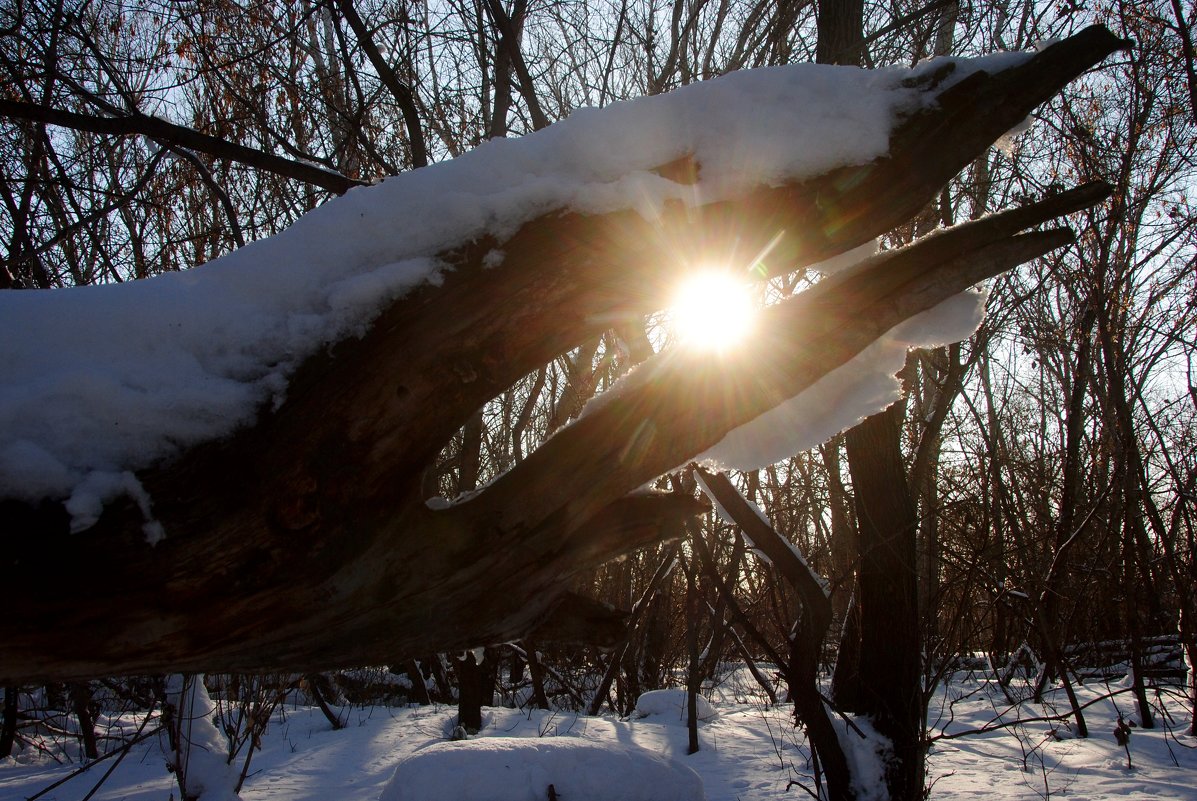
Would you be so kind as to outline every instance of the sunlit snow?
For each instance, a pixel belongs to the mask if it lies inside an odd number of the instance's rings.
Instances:
[[[618,719],[610,715],[589,717],[565,710],[488,708],[480,735],[463,742],[447,742],[457,714],[452,706],[407,707],[355,706],[335,709],[347,727],[335,732],[316,708],[298,705],[299,693],[273,716],[239,797],[246,801],[397,801],[401,799],[546,799],[550,782],[562,801],[587,801],[591,787],[600,788],[592,798],[678,798],[675,787],[700,788],[708,801],[778,801],[807,797],[814,787],[814,769],[803,731],[794,726],[792,705],[771,706],[745,668],[732,666],[703,691],[717,715],[698,724],[700,751],[689,756],[685,717],[671,713]],[[1189,718],[1182,700],[1165,691],[1152,701],[1169,711],[1155,730],[1133,729],[1128,745],[1135,769],[1127,769],[1127,753],[1109,733],[1119,718],[1135,709],[1126,681],[1077,685],[1093,737],[1077,739],[1059,713],[1068,708],[1062,690],[1049,688],[1041,705],[1028,700],[1034,680],[1017,677],[1003,690],[987,670],[955,673],[932,695],[928,720],[930,747],[928,777],[934,797],[959,801],[1041,801],[1046,797],[1089,800],[1120,798],[1196,801],[1197,746],[1182,730]],[[164,733],[133,747],[94,798],[161,801],[179,792],[164,763],[172,756]],[[862,798],[880,798],[885,745],[865,719],[832,716],[856,777],[856,789]],[[24,799],[78,769],[30,746],[0,761],[0,799]],[[62,785],[48,797],[81,799],[115,760],[107,759]],[[98,723],[130,736],[137,728],[139,715],[101,718]],[[240,770],[244,753],[231,767],[211,771],[218,778]],[[1021,707],[1009,704],[1006,693],[1028,699]],[[212,745],[214,761],[223,762],[224,747]],[[774,666],[762,665],[767,675],[776,676]],[[556,777],[572,773],[569,783]]]
[[[720,468],[755,469],[775,463],[819,444],[901,398],[901,385],[895,374],[903,368],[907,351],[913,347],[928,347],[964,340],[973,333],[983,318],[987,293],[970,291],[955,296],[897,326],[845,364],[825,376],[803,392],[726,435],[721,441],[697,458]]]

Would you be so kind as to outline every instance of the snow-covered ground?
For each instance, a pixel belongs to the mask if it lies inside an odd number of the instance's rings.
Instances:
[[[700,725],[701,751],[688,757],[684,715],[664,698],[654,698],[649,714],[623,720],[558,712],[494,708],[486,711],[486,725],[478,737],[465,742],[449,743],[456,711],[450,707],[341,709],[346,728],[335,732],[317,709],[291,706],[275,713],[240,796],[247,801],[295,801],[463,798],[461,788],[471,788],[468,798],[536,800],[550,798],[548,784],[563,801],[605,798],[695,798],[692,771],[699,776],[709,801],[742,801],[809,797],[795,782],[811,788],[809,754],[785,707],[771,708],[760,702],[747,676],[737,676],[712,694],[715,716]],[[1133,729],[1128,743],[1133,769],[1127,769],[1127,751],[1112,735],[1120,714],[1134,718],[1130,693],[1095,701],[1104,693],[1123,689],[1096,684],[1081,689],[1092,737],[1076,740],[1062,723],[1029,720],[1052,715],[1054,709],[1030,704],[1008,710],[1005,698],[982,681],[957,681],[936,696],[931,714],[937,734],[954,735],[993,724],[997,716],[1010,725],[979,734],[935,741],[929,769],[935,798],[1070,799],[1081,801],[1116,798],[1197,800],[1197,741],[1183,734],[1189,713],[1175,702],[1158,699],[1170,715],[1170,725],[1153,730]],[[164,801],[179,792],[165,766],[165,744],[153,738],[132,750],[93,798]],[[59,764],[28,751],[0,763],[0,799],[24,799],[74,771],[78,764]],[[108,760],[40,797],[65,801],[82,799],[114,760]],[[477,748],[476,760],[463,756]]]

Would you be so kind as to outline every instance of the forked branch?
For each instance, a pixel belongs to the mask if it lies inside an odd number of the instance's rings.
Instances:
[[[71,536],[62,505],[0,502],[0,525],[12,533],[0,565],[13,604],[1,628],[0,679],[9,682],[165,671],[313,670],[517,639],[547,618],[578,571],[645,544],[675,537],[681,520],[698,511],[692,501],[628,495],[845,363],[896,324],[977,282],[1072,241],[1067,229],[1025,230],[1102,199],[1104,188],[1088,187],[921,240],[908,248],[884,254],[765,313],[761,328],[768,359],[746,361],[664,353],[645,365],[627,386],[469,501],[436,512],[425,505],[420,478],[455,431],[483,404],[560,354],[625,319],[659,307],[665,290],[694,253],[722,254],[743,264],[771,242],[770,269],[784,271],[842,252],[905,221],[994,140],[1067,82],[1122,45],[1110,32],[1093,28],[996,75],[975,74],[945,92],[926,84],[939,101],[902,122],[892,135],[890,156],[790,185],[755,188],[740,197],[700,206],[669,206],[651,222],[633,210],[597,216],[551,213],[528,223],[507,240],[466,243],[441,257],[453,267],[442,285],[417,288],[384,311],[368,332],[309,359],[290,380],[286,402],[231,438],[194,447],[174,461],[138,475],[168,536],[152,549],[142,539],[143,512],[131,501],[113,502],[88,532]],[[121,589],[119,596],[94,592],[97,580]],[[494,247],[506,254],[498,267],[483,262]],[[40,585],[49,569],[58,579],[52,595]]]

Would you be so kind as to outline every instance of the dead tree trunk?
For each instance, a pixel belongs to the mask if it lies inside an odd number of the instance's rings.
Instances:
[[[900,448],[901,409],[898,405],[870,417],[850,431],[846,438],[849,465],[856,494],[860,560],[858,582],[860,613],[860,653],[855,712],[872,716],[878,732],[891,740],[894,758],[887,765],[886,781],[891,798],[909,801],[923,797],[924,770],[923,747],[923,712],[920,622],[917,599],[916,542],[917,516],[908,486]]]
[[[310,671],[509,641],[550,619],[572,575],[631,550],[672,536],[679,520],[701,509],[690,497],[629,495],[644,483],[714,445],[724,436],[843,364],[896,324],[991,275],[1071,241],[1068,230],[1021,231],[1104,198],[1103,188],[1087,188],[962,226],[881,256],[766,312],[759,335],[776,344],[767,365],[662,353],[641,367],[661,379],[637,384],[560,433],[470,500],[440,511],[425,506],[420,479],[448,440],[477,409],[528,373],[613,324],[654,309],[681,270],[678,246],[744,263],[772,243],[769,263],[788,269],[842,252],[904,221],[983,149],[1061,87],[1123,44],[1104,29],[1095,27],[995,74],[979,72],[942,91],[938,75],[925,74],[918,85],[938,101],[910,115],[893,131],[889,156],[794,184],[759,188],[735,199],[693,207],[669,206],[652,222],[633,210],[598,216],[556,212],[530,222],[506,240],[468,243],[442,257],[452,268],[441,285],[415,289],[381,314],[366,333],[310,358],[292,377],[283,406],[262,413],[256,425],[138,475],[168,536],[152,549],[141,538],[142,512],[133,501],[113,501],[86,535],[72,535],[62,505],[0,502],[0,526],[11,535],[0,569],[15,606],[1,625],[0,682],[170,671]],[[87,593],[96,574],[123,591],[99,601]],[[63,590],[48,597],[40,584],[51,565]],[[482,263],[496,246],[506,254],[499,267]]]

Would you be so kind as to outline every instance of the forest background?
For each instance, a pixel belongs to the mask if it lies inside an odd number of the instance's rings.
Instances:
[[[184,3],[14,2],[0,10],[0,233],[4,246],[0,285],[13,290],[128,281],[197,265],[284,229],[300,215],[357,185],[456,156],[488,139],[537,131],[577,109],[660,92],[741,69],[808,61],[910,66],[929,57],[1026,49],[1100,21],[1134,44],[1038,110],[1029,134],[1012,135],[951,182],[915,221],[883,238],[882,248],[1091,180],[1106,180],[1115,190],[1108,202],[1073,217],[1078,243],[995,279],[985,323],[969,342],[911,354],[902,373],[907,398],[881,417],[896,430],[906,485],[916,506],[922,688],[927,691],[960,660],[983,659],[998,676],[1029,666],[1046,680],[1077,678],[1077,668],[1100,660],[1126,662],[1138,684],[1141,725],[1153,718],[1146,691],[1161,636],[1197,659],[1195,514],[1197,386],[1194,382],[1195,244],[1192,196],[1197,98],[1189,9],[1182,2],[982,3],[639,2],[246,3],[204,0]],[[631,638],[610,655],[579,647],[490,648],[486,658],[428,655],[393,668],[411,678],[415,695],[486,697],[500,679],[500,661],[528,662],[538,704],[609,705],[625,714],[643,690],[701,678],[725,660],[786,657],[801,602],[774,567],[747,554],[733,526],[712,513],[689,531],[690,545],[657,545],[592,573],[575,590],[634,613]],[[481,409],[446,448],[429,479],[429,494],[456,497],[507,471],[669,336],[659,316],[610,332],[536,370]],[[830,583],[833,623],[820,658],[831,666],[849,620],[860,524],[850,433],[760,471],[733,475],[734,483]],[[37,702],[70,708],[84,731],[101,682],[54,688]],[[7,687],[1,755],[18,743],[23,690]],[[802,270],[762,288],[769,297],[788,297],[814,280]],[[348,676],[314,675],[279,678],[280,686],[302,678],[318,697]],[[704,548],[721,579],[705,574]],[[612,691],[595,689],[608,672]]]

